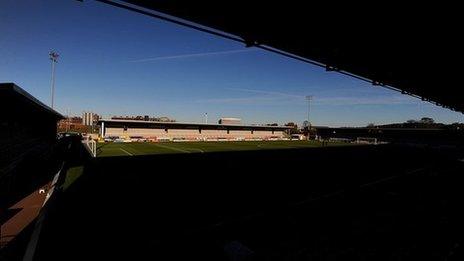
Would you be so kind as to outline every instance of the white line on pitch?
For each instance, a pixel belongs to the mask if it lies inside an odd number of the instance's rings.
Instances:
[[[200,149],[196,148],[189,148],[189,150],[193,150],[198,151],[202,153],[204,153],[204,151]]]
[[[118,148],[121,150],[131,156],[133,156],[133,154],[121,148]]]
[[[156,144],[156,146],[169,149],[182,152],[187,153],[192,153],[189,151],[177,148],[167,146],[158,144]]]

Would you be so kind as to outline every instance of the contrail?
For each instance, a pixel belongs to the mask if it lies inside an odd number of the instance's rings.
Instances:
[[[261,94],[272,95],[288,97],[295,98],[303,98],[306,96],[302,95],[298,95],[280,92],[274,91],[269,91],[253,89],[239,88],[224,88],[228,90],[247,92],[256,93]]]
[[[187,54],[168,56],[163,56],[150,58],[133,60],[127,61],[130,62],[134,63],[143,62],[148,62],[164,60],[179,59],[187,58],[200,57],[204,57],[218,55],[223,55],[227,54],[240,53],[254,51],[254,49],[247,48],[249,49],[228,50],[228,51],[209,52],[199,53]]]

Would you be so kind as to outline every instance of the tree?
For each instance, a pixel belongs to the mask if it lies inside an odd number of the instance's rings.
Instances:
[[[298,127],[295,123],[291,122],[289,122],[284,125],[285,126],[290,127],[292,128],[287,131],[287,132],[289,135],[294,134],[298,134],[299,132]]]
[[[421,117],[420,123],[427,124],[433,124],[435,123],[433,119],[428,117],[423,117],[422,119]]]
[[[310,122],[306,120],[303,122],[303,129],[308,129],[310,126]]]

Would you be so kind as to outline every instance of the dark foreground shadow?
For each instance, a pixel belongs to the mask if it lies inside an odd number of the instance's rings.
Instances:
[[[455,151],[438,151],[430,149],[399,146],[359,146],[263,151],[231,152],[103,158],[89,161],[84,169],[84,175],[63,194],[44,228],[36,256],[38,260],[75,260],[128,258],[132,260],[150,259],[171,260],[342,260],[400,260],[405,259],[450,260],[460,252],[459,243],[462,239],[459,209],[462,193],[460,187],[462,166]]]

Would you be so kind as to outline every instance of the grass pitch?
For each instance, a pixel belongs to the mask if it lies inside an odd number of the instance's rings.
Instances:
[[[321,142],[317,141],[244,141],[232,142],[226,141],[228,142],[183,142],[137,143],[99,143],[97,149],[97,157],[120,156],[132,156],[141,155],[164,154],[195,153],[201,153],[225,151],[245,151],[256,150],[279,149],[292,149],[299,148],[320,147],[324,146]],[[341,146],[352,145],[347,143],[336,143],[332,142],[324,145],[326,146]]]

